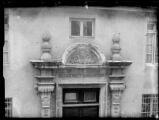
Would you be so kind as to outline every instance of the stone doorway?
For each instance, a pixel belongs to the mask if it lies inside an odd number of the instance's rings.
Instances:
[[[123,79],[125,76],[123,70],[124,68],[133,62],[122,60],[122,57],[120,55],[120,46],[115,44],[119,44],[119,37],[113,39],[112,55],[112,59],[106,61],[105,56],[100,52],[98,48],[90,44],[79,44],[73,45],[67,49],[64,53],[62,57],[62,61],[52,60],[51,55],[49,52],[51,48],[48,45],[45,49],[41,58],[41,60],[32,60],[31,62],[36,69],[37,69],[38,73],[35,77],[37,78],[37,86],[36,88],[41,99],[41,117],[63,117],[63,107],[65,106],[63,103],[63,88],[99,88],[99,106],[98,110],[94,108],[87,111],[99,111],[99,117],[104,117],[108,116],[108,108],[110,107],[110,115],[114,117],[120,116],[120,100],[122,91],[125,89],[125,84]],[[84,116],[82,113],[85,109],[83,105],[82,108],[76,107],[77,113]],[[108,99],[108,84],[109,86],[111,94]],[[50,105],[50,99],[54,99],[53,105]],[[108,105],[109,98],[111,101],[110,106]],[[55,97],[51,98],[51,96],[53,93]],[[47,56],[47,58],[44,57]],[[87,107],[88,110],[88,106]]]
[[[82,85],[77,84],[71,85],[73,84],[68,85],[60,84],[56,90],[57,100],[56,98],[57,104],[56,109],[57,113],[56,116],[59,117],[103,117],[107,115],[107,84],[105,83],[101,84],[95,83],[97,84],[90,84],[86,85],[85,83]],[[75,114],[70,114],[73,113]]]

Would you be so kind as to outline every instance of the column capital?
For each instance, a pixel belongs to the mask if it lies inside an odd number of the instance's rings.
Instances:
[[[37,92],[44,93],[49,93],[54,91],[55,85],[38,85],[37,90],[39,91]]]
[[[110,89],[112,92],[115,91],[123,91],[125,88],[126,87],[125,84],[110,84]]]

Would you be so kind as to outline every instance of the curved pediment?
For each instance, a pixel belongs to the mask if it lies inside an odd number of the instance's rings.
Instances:
[[[96,47],[91,45],[92,44],[78,44],[74,46],[69,47],[71,48],[66,49],[65,54],[64,52],[63,63],[66,64],[83,64],[81,65],[86,64],[102,64],[105,60],[104,54],[103,56]]]

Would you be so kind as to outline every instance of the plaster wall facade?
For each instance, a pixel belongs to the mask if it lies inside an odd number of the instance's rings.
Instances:
[[[13,97],[13,117],[40,117],[40,100],[36,93],[34,87],[34,83],[36,80],[34,77],[35,71],[30,63],[30,60],[39,59],[41,54],[42,35],[49,31],[51,36],[51,40],[52,52],[53,59],[61,59],[63,54],[68,47],[76,43],[90,43],[98,47],[105,56],[108,61],[111,55],[112,37],[114,33],[120,33],[120,39],[121,37],[120,45],[122,49],[121,54],[124,58],[133,62],[131,66],[126,70],[126,77],[124,78],[126,83],[126,88],[122,95],[121,104],[121,114],[124,116],[128,116],[135,115],[140,116],[141,112],[142,94],[147,93],[157,93],[157,66],[147,66],[145,62],[146,30],[146,26],[147,24],[145,12],[141,10],[137,12],[133,11],[117,10],[98,9],[91,7],[87,9],[79,7],[61,7],[57,8],[24,8],[10,9],[9,12],[9,64],[3,67],[3,72],[5,80],[5,97]],[[70,27],[69,18],[95,18],[95,37],[90,39],[84,38],[77,38],[75,39],[70,37]],[[80,81],[76,78],[68,78],[72,81]],[[61,81],[67,78],[57,78],[56,81]],[[105,76],[102,80],[107,82],[108,78]],[[92,81],[100,78],[85,78],[92,80]]]

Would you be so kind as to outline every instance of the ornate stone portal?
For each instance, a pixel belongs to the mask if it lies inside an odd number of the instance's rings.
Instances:
[[[60,75],[60,76],[64,74],[59,74],[63,71],[66,71],[67,74],[71,74],[72,75],[74,71],[73,70],[83,70],[85,74],[86,73],[85,69],[98,70],[103,70],[106,72],[101,76],[109,76],[110,80],[109,85],[111,92],[111,100],[109,101],[112,101],[111,106],[111,116],[113,117],[120,116],[120,100],[122,92],[123,91],[125,87],[123,70],[126,66],[130,65],[132,63],[129,61],[124,61],[120,55],[120,48],[119,44],[120,40],[119,35],[115,35],[113,38],[112,55],[111,60],[105,61],[105,57],[93,46],[90,44],[79,44],[75,46],[68,50],[64,53],[62,61],[58,61],[52,60],[50,41],[50,37],[51,36],[47,35],[43,38],[42,50],[42,54],[40,60],[32,60],[31,62],[34,67],[38,72],[39,73],[35,76],[37,80],[36,87],[39,97],[40,95],[41,103],[41,117],[56,117],[58,116],[53,116],[53,113],[51,113],[51,96],[53,92],[55,95],[55,87],[56,85],[55,80],[56,76]],[[71,69],[72,71],[70,72]],[[88,72],[87,75],[88,77]]]

